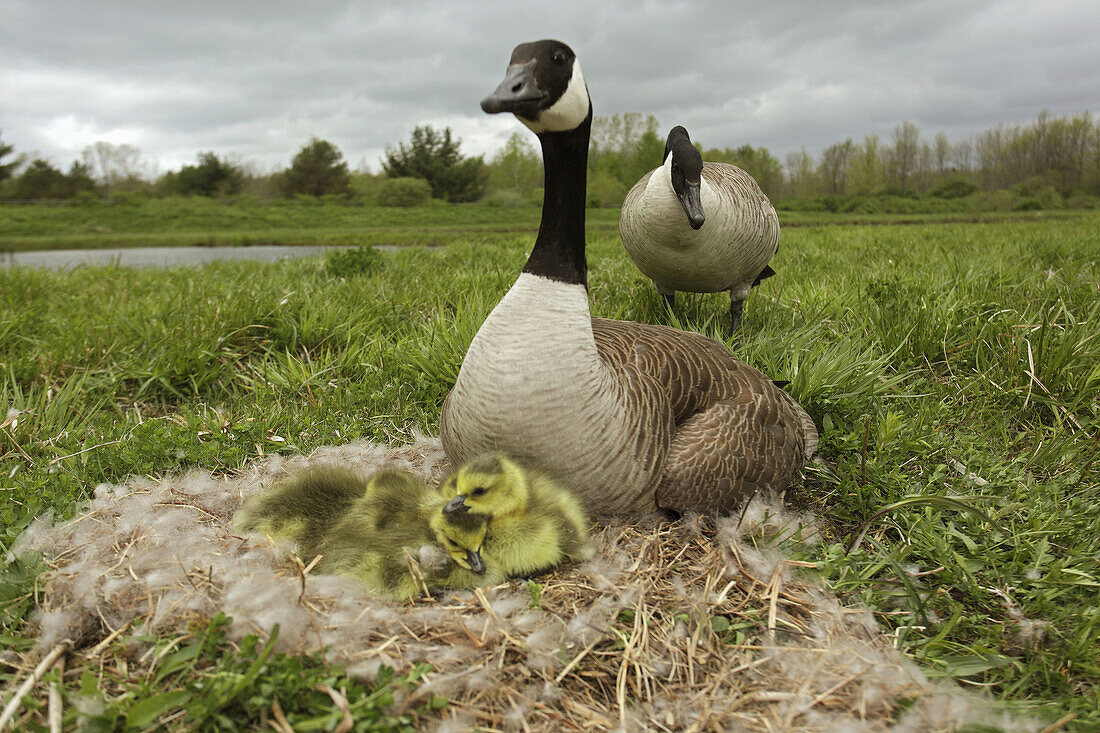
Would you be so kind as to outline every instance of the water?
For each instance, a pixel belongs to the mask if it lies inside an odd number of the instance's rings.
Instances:
[[[288,258],[296,258],[320,255],[332,249],[342,247],[331,245],[255,245],[251,246],[221,246],[203,247],[197,246],[64,250],[17,252],[0,252],[0,267],[17,267],[60,269],[69,269],[82,265],[112,265],[126,267],[165,267],[201,264],[219,260],[249,260],[270,262]],[[398,247],[382,245],[375,248],[385,250],[392,250]]]

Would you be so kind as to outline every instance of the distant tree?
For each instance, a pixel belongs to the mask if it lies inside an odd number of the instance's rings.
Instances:
[[[4,158],[12,154],[14,149],[12,145],[4,143],[0,138],[0,182],[4,181],[12,176],[18,163],[18,159],[6,164],[2,162]],[[0,135],[2,135],[2,130],[0,130]]]
[[[887,174],[889,183],[902,193],[914,188],[915,178],[919,168],[920,158],[920,135],[917,126],[909,121],[904,121],[895,127],[892,147],[887,150]]]
[[[542,178],[542,168],[541,157],[535,148],[528,140],[528,136],[516,131],[511,135],[503,148],[494,156],[489,164],[489,187],[496,189],[514,190],[524,195],[541,185]]]
[[[818,193],[817,179],[812,157],[803,149],[788,152],[786,158],[787,195],[794,198],[808,198]]]
[[[823,185],[826,194],[837,195],[845,195],[846,191],[848,170],[852,158],[856,148],[852,140],[849,139],[842,143],[836,143],[830,146],[823,151],[818,169],[818,173]]]
[[[66,177],[64,173],[53,166],[43,158],[35,158],[15,180],[14,198],[32,200],[65,198],[68,190]]]
[[[862,145],[858,146],[853,156],[849,169],[847,184],[849,193],[863,196],[877,194],[882,188],[882,165],[880,140],[877,135],[867,135]]]
[[[591,155],[597,156],[610,153],[628,155],[634,152],[638,141],[646,132],[656,133],[658,126],[657,117],[634,112],[606,116],[598,116],[593,119],[591,138]],[[649,167],[656,167],[657,162]]]
[[[643,132],[634,143],[631,154],[625,162],[624,171],[626,178],[624,182],[631,186],[649,171],[663,164],[665,145],[665,138],[658,135],[654,128],[650,127]],[[654,126],[657,118],[653,118]]]
[[[281,175],[281,190],[286,197],[301,194],[320,196],[333,194],[346,196],[350,191],[350,176],[347,164],[340,150],[330,142],[314,137],[292,158],[291,167]]]
[[[481,156],[463,157],[459,152],[461,141],[453,135],[449,126],[440,132],[428,125],[415,127],[408,143],[401,143],[395,148],[387,147],[382,163],[386,175],[391,178],[408,177],[425,179],[431,187],[433,197],[453,202],[465,202],[477,200],[483,195],[487,184],[487,171]]]
[[[588,172],[588,186],[603,192],[593,195],[604,206],[614,206],[616,197],[621,204],[622,197],[614,193],[621,189],[624,194],[642,175],[662,164],[665,138],[658,133],[658,119],[654,116],[632,112],[594,118],[590,146]]]
[[[244,181],[243,172],[239,166],[219,157],[212,152],[200,152],[197,157],[197,165],[184,165],[178,173],[170,173],[165,176],[165,186],[171,192],[186,195],[201,195],[210,197],[234,195],[241,191]]]
[[[770,197],[777,197],[783,184],[783,175],[782,166],[778,159],[774,157],[768,149],[762,146],[758,148],[746,144],[736,148],[727,148],[723,150],[711,149],[704,151],[703,156],[705,161],[729,163],[745,170],[760,186],[764,193]]]
[[[958,171],[969,171],[972,169],[974,153],[974,145],[971,139],[966,139],[956,143],[951,147],[950,156],[951,166]]]
[[[934,152],[935,168],[936,172],[942,176],[948,172],[951,153],[951,145],[946,134],[942,132],[938,132],[934,139]]]
[[[91,175],[88,166],[80,161],[73,161],[66,176],[67,182],[68,194],[66,198],[73,196],[81,192],[94,192],[95,188],[95,182]]]
[[[104,141],[99,141],[86,147],[82,154],[83,162],[92,177],[106,189],[140,186],[148,167],[142,162],[140,149],[127,144],[117,145]]]

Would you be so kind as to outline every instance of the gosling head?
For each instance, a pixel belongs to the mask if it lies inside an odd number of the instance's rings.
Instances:
[[[692,229],[697,230],[704,224],[705,218],[700,195],[703,164],[701,153],[692,143],[686,129],[681,126],[675,126],[670,132],[666,140],[665,157],[665,165],[669,167],[672,187],[680,201]]]
[[[536,134],[574,130],[591,118],[591,100],[576,56],[570,47],[560,41],[541,40],[518,45],[514,50],[504,79],[494,92],[481,101],[481,108],[487,113],[512,112]]]
[[[483,517],[466,514],[457,514],[445,515],[441,509],[431,515],[429,523],[437,542],[457,564],[480,575],[485,573],[486,567],[480,553],[487,531],[487,520]]]
[[[525,472],[517,462],[502,454],[491,454],[474,460],[460,467],[445,483],[445,491],[453,496],[443,509],[444,513],[450,516],[465,512],[480,516],[496,517],[522,511],[527,507],[528,490]]]

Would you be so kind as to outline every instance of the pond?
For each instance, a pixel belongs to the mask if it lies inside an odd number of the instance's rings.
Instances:
[[[111,265],[125,267],[165,267],[201,264],[219,260],[239,260],[270,261],[319,255],[338,247],[334,245],[253,245],[249,246],[212,246],[146,247],[107,249],[57,250],[43,251],[15,252],[0,251],[0,267],[16,267],[63,269],[70,269],[80,265]],[[386,250],[397,248],[383,245],[376,248]]]

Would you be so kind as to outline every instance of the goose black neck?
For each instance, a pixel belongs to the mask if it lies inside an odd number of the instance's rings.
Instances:
[[[544,197],[541,222],[536,241],[523,271],[562,282],[587,286],[587,270],[585,248],[586,171],[592,116],[591,112],[579,127],[569,131],[543,133],[539,135],[544,157]]]

